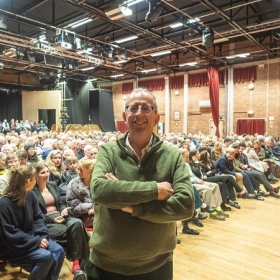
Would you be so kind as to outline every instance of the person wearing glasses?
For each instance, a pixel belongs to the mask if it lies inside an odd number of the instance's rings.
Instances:
[[[173,279],[173,268],[172,255],[177,242],[176,233],[176,222],[192,218],[194,211],[194,193],[186,166],[178,150],[163,143],[153,132],[154,127],[159,121],[160,117],[154,95],[144,88],[136,88],[127,97],[123,118],[127,124],[128,130],[123,137],[114,142],[109,142],[101,146],[92,176],[90,189],[94,203],[94,229],[90,241],[92,249],[90,260],[85,266],[88,280],[143,279],[154,279],[169,280]]]

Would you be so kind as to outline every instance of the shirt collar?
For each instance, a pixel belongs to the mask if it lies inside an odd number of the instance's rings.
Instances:
[[[144,147],[141,151],[141,157],[140,159],[131,145],[130,144],[129,139],[130,137],[128,133],[126,140],[126,145],[128,152],[132,154],[132,155],[136,155],[139,161],[141,160],[146,153],[150,150],[152,143],[153,138],[153,134],[152,133],[151,138],[149,142],[146,147]]]

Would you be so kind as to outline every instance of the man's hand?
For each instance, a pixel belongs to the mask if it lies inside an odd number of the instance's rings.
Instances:
[[[172,185],[170,183],[166,182],[160,182],[162,183],[157,183],[158,189],[158,200],[166,200],[174,194],[174,190],[172,189]]]
[[[132,214],[133,210],[133,207],[131,206],[127,206],[121,209],[124,213],[125,212]]]
[[[111,172],[110,173],[106,173],[105,176],[106,179],[109,180],[118,180]]]
[[[95,213],[94,210],[94,208],[93,210],[92,208],[88,210],[88,215],[93,215]]]

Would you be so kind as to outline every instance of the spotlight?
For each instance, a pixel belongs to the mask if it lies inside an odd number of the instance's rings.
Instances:
[[[213,28],[207,27],[205,27],[202,31],[202,41],[206,48],[211,48],[213,44],[214,40],[214,33],[212,29]]]
[[[0,62],[0,69],[3,69],[4,67],[4,66],[3,62]]]
[[[156,0],[147,0],[145,1],[149,2],[149,10],[147,14],[146,15],[145,20],[151,23],[157,20],[157,19],[161,13],[163,9],[163,8],[160,3],[160,1]]]
[[[129,53],[126,49],[123,54],[121,56],[122,59],[126,60],[129,56]]]

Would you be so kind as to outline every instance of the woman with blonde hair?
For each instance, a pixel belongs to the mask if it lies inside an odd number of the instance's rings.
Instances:
[[[50,239],[49,232],[45,225],[35,194],[31,192],[36,182],[36,170],[32,167],[26,165],[22,165],[16,168],[11,168],[9,174],[9,184],[4,191],[0,203],[0,258],[5,259],[14,264],[21,267],[30,273],[28,280],[57,280],[64,260],[64,251],[62,247]]]
[[[213,161],[214,162],[221,156],[224,154],[222,147],[223,149],[223,145],[221,141],[216,141],[212,150],[211,151],[211,158]]]
[[[77,170],[79,176],[76,178],[70,181],[67,190],[66,199],[67,205],[71,207],[71,209],[69,212],[71,216],[77,217],[82,219],[86,227],[90,228],[93,227],[94,209],[93,210],[94,203],[91,197],[90,188],[90,183],[92,174],[96,160],[94,159],[85,158],[80,160]]]
[[[48,168],[50,173],[50,177],[49,180],[52,181],[56,182],[57,186],[59,186],[62,182],[63,184],[63,180],[62,176],[64,171],[65,171],[65,167],[62,160],[62,153],[58,150],[52,150],[48,155],[45,161],[45,165],[46,164]]]

